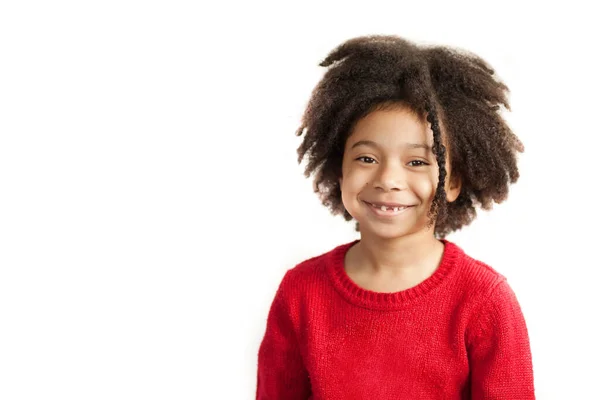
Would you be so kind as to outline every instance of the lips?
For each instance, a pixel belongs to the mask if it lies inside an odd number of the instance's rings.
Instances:
[[[365,201],[365,203],[374,214],[381,217],[393,217],[402,214],[413,206],[407,205],[407,206],[397,203],[370,203]],[[395,206],[389,207],[384,204],[391,204]]]
[[[366,203],[375,207],[380,208],[383,206],[387,207],[385,208],[404,207],[409,207],[412,205],[403,204],[399,203],[381,202],[371,202],[365,201]]]

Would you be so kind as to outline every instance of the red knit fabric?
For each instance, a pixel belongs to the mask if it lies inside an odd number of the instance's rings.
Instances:
[[[412,288],[396,293],[379,293],[363,289],[353,282],[344,270],[344,255],[357,240],[305,261],[285,273],[269,311],[265,333],[258,354],[258,370],[256,398],[260,400],[303,400],[470,399],[534,399],[533,370],[527,327],[516,296],[503,276],[487,265],[466,255],[462,249],[454,243],[444,240],[444,254],[438,268],[429,278]]]

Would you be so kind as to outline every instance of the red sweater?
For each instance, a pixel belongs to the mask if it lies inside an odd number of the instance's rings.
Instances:
[[[445,248],[440,266],[429,278],[412,288],[396,293],[378,293],[361,288],[350,279],[344,268],[344,254],[358,240],[337,247],[326,253],[302,262],[285,273],[272,303],[266,323],[266,331],[258,352],[258,370],[256,398],[260,400],[308,400],[467,399],[534,399],[533,370],[527,327],[519,304],[505,277],[487,265],[470,257],[454,243],[444,240]]]

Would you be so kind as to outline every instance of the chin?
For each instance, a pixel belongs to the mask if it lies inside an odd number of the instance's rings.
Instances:
[[[384,239],[393,239],[406,236],[415,233],[415,230],[413,226],[395,226],[391,225],[387,226],[380,226],[382,225],[374,226],[367,222],[363,224],[359,222],[360,230],[361,234],[373,235],[379,238]]]

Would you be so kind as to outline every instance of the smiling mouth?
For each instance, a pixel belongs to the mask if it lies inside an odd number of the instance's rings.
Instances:
[[[377,215],[384,216],[393,216],[398,215],[402,213],[413,206],[395,206],[393,207],[381,205],[381,206],[370,203],[365,201],[364,203],[368,205],[371,210]]]

